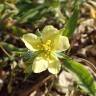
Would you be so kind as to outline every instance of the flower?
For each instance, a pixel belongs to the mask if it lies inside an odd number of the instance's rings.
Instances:
[[[57,74],[60,70],[61,66],[61,64],[58,58],[57,57],[56,53],[59,52],[61,52],[67,50],[70,46],[68,38],[66,36],[62,36],[61,32],[52,26],[50,25],[46,26],[42,31],[42,33],[40,37],[36,35],[31,33],[25,34],[23,35],[22,39],[25,44],[26,47],[30,50],[34,52],[39,51],[40,51],[40,52],[36,58],[34,60],[32,66],[32,71],[35,73],[39,73],[46,70],[47,68],[49,72],[53,74]]]

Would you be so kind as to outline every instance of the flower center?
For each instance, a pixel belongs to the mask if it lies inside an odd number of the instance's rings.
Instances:
[[[42,55],[48,58],[50,57],[50,54],[53,48],[52,47],[52,41],[51,40],[47,40],[46,43],[40,43],[42,44],[38,45],[38,48],[42,51]]]
[[[44,51],[46,51],[50,52],[52,49],[52,44],[51,40],[46,40],[48,41],[44,44],[42,44],[42,47]]]

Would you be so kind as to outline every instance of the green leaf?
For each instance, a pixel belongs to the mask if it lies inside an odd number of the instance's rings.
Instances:
[[[37,16],[44,7],[45,9],[45,5],[42,5],[35,8],[32,8],[27,11],[20,17],[18,22],[24,23],[27,22],[31,17],[31,19],[35,17],[36,16],[37,18]]]
[[[22,54],[22,58],[23,58],[24,62],[29,62],[29,61],[31,62],[33,58],[34,59],[37,56],[37,52],[34,52],[34,53],[32,51],[27,51],[27,52],[25,52],[24,54]],[[30,60],[31,59],[31,60]]]
[[[29,52],[24,52],[26,53],[22,54],[22,57],[26,67],[24,71],[26,73],[32,73],[32,68],[33,58],[34,56],[32,52],[28,51]]]
[[[65,25],[66,26],[62,29],[61,30],[63,34],[64,35],[70,37],[73,33],[75,29],[77,26],[77,22],[79,14],[79,5],[76,1],[75,5],[74,10],[72,15],[69,19]]]
[[[14,35],[18,37],[22,37],[24,34],[29,33],[27,31],[21,28],[14,26],[12,26],[12,30]]]
[[[32,73],[32,66],[34,58],[38,55],[38,52],[34,52],[34,53],[30,51],[27,51],[29,52],[24,52],[26,53],[22,54],[22,57],[24,61],[26,67],[24,71],[26,73]]]
[[[84,86],[79,86],[84,89],[85,89],[85,91],[89,93],[93,96],[96,96],[96,83],[94,79],[90,73],[83,65],[79,63],[74,60],[70,59],[72,58],[66,57],[64,59],[64,64],[63,64],[65,68],[67,68],[70,72],[74,73],[74,75],[78,78],[79,82],[80,83],[82,83],[80,84]]]
[[[4,10],[4,4],[0,4],[0,13]],[[0,14],[0,15],[1,15],[2,14]]]
[[[11,44],[10,43],[0,42],[0,43],[3,47],[4,49],[10,52],[13,52],[18,54],[24,52],[28,51],[27,50],[26,48],[18,48]]]
[[[60,5],[60,1],[58,0],[50,0],[52,1],[48,0],[45,0],[46,3],[53,8],[58,8]]]

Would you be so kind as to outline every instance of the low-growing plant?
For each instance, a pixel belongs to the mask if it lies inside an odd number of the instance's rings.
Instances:
[[[21,38],[23,42],[24,42],[26,47],[27,47],[29,51],[27,52],[31,55],[26,55],[29,56],[29,62],[25,62],[26,66],[25,67],[25,72],[29,72],[39,73],[44,71],[48,69],[49,72],[55,75],[57,75],[60,71],[61,67],[65,69],[75,75],[73,76],[76,77],[76,83],[77,81],[79,85],[78,86],[84,90],[86,92],[90,94],[90,96],[95,96],[96,94],[96,82],[95,82],[93,77],[87,69],[80,63],[79,63],[70,57],[65,54],[65,51],[69,49],[70,47],[70,46],[69,42],[68,37],[72,36],[73,33],[77,25],[77,23],[79,12],[79,4],[75,2],[76,5],[75,5],[73,14],[72,15],[65,25],[65,27],[63,29],[59,30],[55,28],[51,25],[45,26],[44,28],[39,35],[39,36],[36,35],[31,33],[25,34],[24,34],[22,38]],[[60,61],[62,58],[62,62]]]
[[[4,58],[0,56],[0,60],[3,58],[2,62],[6,65],[0,65],[1,69],[8,65],[6,64],[9,62],[13,63],[13,65],[10,64],[11,67],[8,88],[10,94],[12,91],[12,81],[16,74],[15,73],[15,68],[20,67],[20,65],[17,66],[17,58],[22,59],[24,64],[22,65],[24,74],[30,74],[35,73],[37,74],[42,72],[47,71],[55,76],[58,76],[61,71],[63,70],[67,71],[71,73],[75,79],[76,83],[80,89],[87,93],[91,96],[96,96],[96,82],[94,78],[88,69],[82,64],[73,59],[68,53],[70,53],[71,45],[69,41],[73,34],[78,24],[79,20],[80,7],[86,0],[69,0],[70,1],[70,5],[68,1],[68,0],[42,0],[41,1],[39,0],[1,0],[0,3],[0,31],[5,32],[4,35],[5,37],[2,37],[1,33],[0,34],[1,38],[0,39],[5,38],[4,41],[0,42],[0,47],[2,50],[6,55],[6,57],[4,54]],[[62,26],[57,28],[53,25],[49,23],[50,24],[47,24],[43,25],[39,32],[39,30],[34,28],[35,32],[33,33],[32,27],[31,29],[32,25],[37,28],[37,23],[38,21],[41,25],[40,20],[42,21],[44,18],[45,22],[49,17],[51,17],[62,25]],[[20,40],[20,44],[22,42],[22,46],[25,48],[19,48],[15,46],[13,45],[15,44],[10,44],[7,42],[7,38],[11,42],[9,38],[9,34],[11,34],[10,36],[16,40],[15,45],[18,40]],[[95,19],[95,12],[93,15],[93,10],[91,13]],[[23,28],[28,25],[28,28]],[[62,29],[63,24],[64,26]]]

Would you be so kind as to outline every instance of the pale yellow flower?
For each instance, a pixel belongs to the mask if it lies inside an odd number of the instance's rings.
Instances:
[[[56,52],[59,52],[67,50],[70,46],[69,41],[67,37],[63,36],[62,35],[57,29],[50,25],[48,26],[47,26],[43,29],[42,34],[40,37],[34,34],[30,33],[23,35],[22,39],[25,44],[26,47],[30,50],[34,52],[36,51],[40,51],[40,52],[36,58],[34,60],[32,65],[32,69],[34,73],[39,73],[46,70],[47,68],[49,72],[55,74],[56,74],[60,71],[61,65],[60,61],[59,60],[56,55]]]

